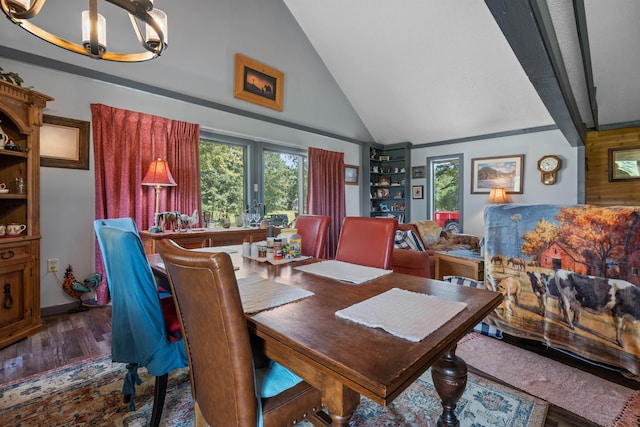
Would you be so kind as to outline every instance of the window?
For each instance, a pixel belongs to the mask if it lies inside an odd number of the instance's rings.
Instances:
[[[463,154],[454,154],[456,155],[432,157],[426,159],[429,172],[429,184],[430,188],[429,195],[427,199],[429,216],[441,227],[446,230],[458,232],[462,232],[463,216],[462,214],[463,210],[462,202],[463,198],[462,187],[463,178],[462,174]]]
[[[236,145],[208,140],[200,140],[200,168],[201,190],[203,217],[205,221],[209,215],[211,220],[216,221],[226,217],[233,219],[236,215],[240,215],[245,212],[247,205],[245,196],[246,182],[247,146]]]
[[[283,225],[291,223],[299,213],[307,212],[306,202],[307,184],[307,160],[306,151],[216,134],[201,132],[200,151],[200,171],[203,220],[210,220],[215,225],[220,225],[220,220],[229,217],[233,226],[235,217],[248,212],[252,213],[259,212],[261,216],[273,219],[274,225]]]
[[[307,156],[296,152],[280,150],[276,151],[271,148],[263,150],[263,172],[265,212],[267,216],[284,225],[292,222],[298,214],[307,212],[306,200],[307,188]]]

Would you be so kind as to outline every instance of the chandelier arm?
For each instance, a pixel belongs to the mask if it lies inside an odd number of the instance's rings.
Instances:
[[[91,21],[96,23],[91,25],[91,32],[89,49],[83,45],[78,44],[57,36],[28,21],[39,13],[46,0],[35,0],[29,9],[25,11],[21,5],[11,0],[0,0],[0,4],[6,16],[14,23],[20,26],[25,30],[45,41],[73,52],[96,59],[101,59],[120,62],[140,62],[150,60],[159,56],[167,46],[165,33],[162,27],[149,12],[153,10],[153,3],[149,0],[105,0],[129,12],[138,39],[147,52],[133,53],[122,53],[101,51],[98,41],[97,31],[97,0],[89,0],[90,10],[94,11],[96,17],[91,16]],[[143,36],[138,20],[142,21],[153,28],[159,40],[156,47],[156,41],[152,45],[147,42]]]
[[[35,0],[29,9],[22,11],[23,8],[22,5],[10,0],[1,0],[2,7],[5,12],[10,18],[14,23],[18,23],[12,18],[19,19],[29,19],[35,17],[40,11],[46,0]]]

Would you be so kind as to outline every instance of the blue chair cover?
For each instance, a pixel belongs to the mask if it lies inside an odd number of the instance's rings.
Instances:
[[[94,226],[103,257],[107,278],[112,300],[112,360],[116,362],[127,363],[128,372],[123,389],[123,394],[131,394],[133,403],[135,395],[135,383],[140,384],[140,380],[137,374],[137,367],[146,367],[150,375],[161,376],[175,369],[188,366],[188,362],[184,340],[173,342],[168,340],[156,282],[147,260],[143,245],[134,225],[132,230],[122,218],[115,220],[95,220]]]

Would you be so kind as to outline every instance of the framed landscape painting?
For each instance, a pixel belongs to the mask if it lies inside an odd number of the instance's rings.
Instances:
[[[501,187],[505,189],[507,193],[512,193],[523,194],[523,180],[524,154],[516,155],[478,158],[471,159],[471,194],[489,194],[492,188]]]

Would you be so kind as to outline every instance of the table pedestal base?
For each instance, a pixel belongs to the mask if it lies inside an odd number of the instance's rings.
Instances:
[[[445,354],[445,355],[434,364],[431,371],[434,385],[437,392],[442,400],[443,412],[439,418],[437,424],[438,427],[459,427],[460,424],[454,412],[456,404],[462,395],[465,389],[467,381],[467,365],[463,360],[455,355],[456,344]]]

